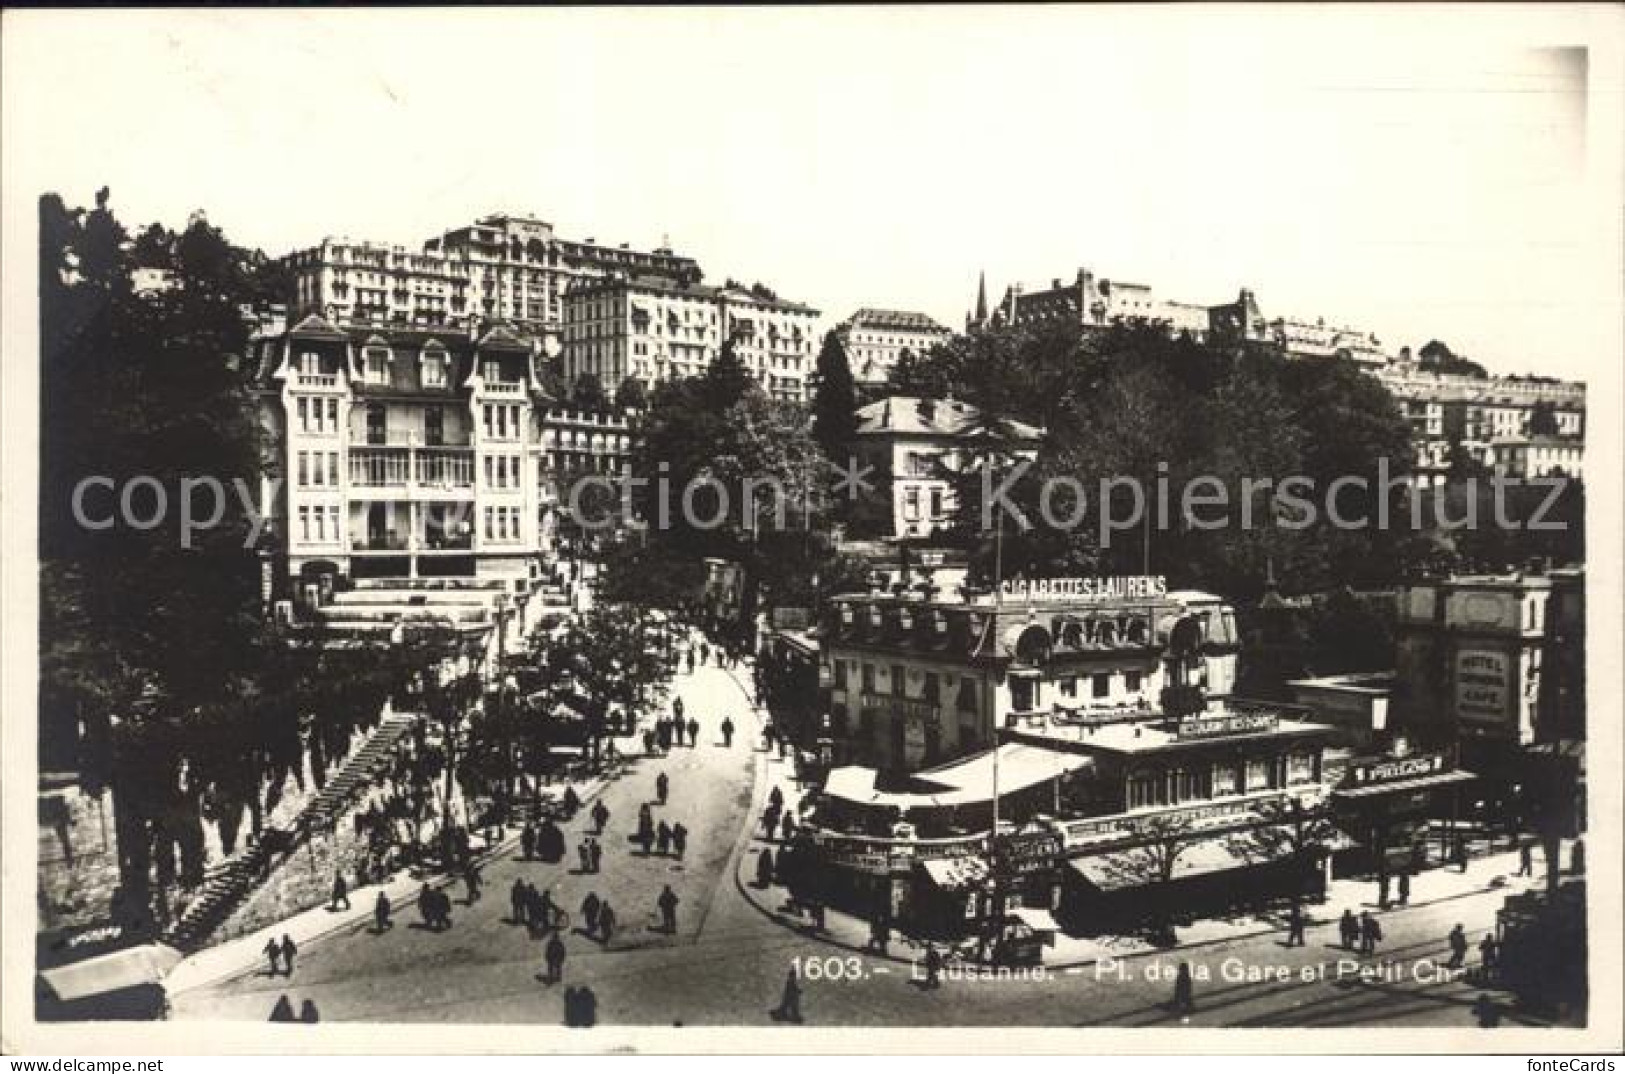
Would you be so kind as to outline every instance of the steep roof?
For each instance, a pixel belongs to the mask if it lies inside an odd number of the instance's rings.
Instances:
[[[960,437],[969,435],[975,431],[980,415],[978,408],[962,401],[925,399],[909,396],[891,396],[866,405],[857,411],[857,435],[908,434],[926,436]],[[1042,430],[1026,423],[1010,421],[1006,423],[1008,434],[1019,439],[1036,441],[1042,437]]]

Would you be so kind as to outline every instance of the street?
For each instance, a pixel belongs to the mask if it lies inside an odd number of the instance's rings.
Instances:
[[[939,990],[922,989],[923,971],[904,961],[876,958],[833,945],[768,916],[745,898],[735,881],[738,859],[770,785],[789,783],[789,765],[760,749],[759,723],[734,675],[710,665],[677,677],[676,693],[702,725],[700,747],[675,747],[665,759],[640,757],[601,796],[610,812],[602,874],[578,874],[574,845],[593,826],[585,811],[566,826],[568,855],[558,864],[519,860],[516,850],[486,864],[483,898],[466,907],[462,884],[454,884],[453,928],[440,934],[423,929],[413,906],[397,907],[395,928],[379,936],[368,926],[340,931],[304,947],[293,978],[271,978],[258,970],[171,997],[173,1019],[264,1020],[283,994],[297,1007],[310,999],[324,1021],[368,1021],[563,1024],[563,991],[570,985],[592,987],[601,1025],[769,1025],[792,960],[818,963],[802,973],[802,1010],[809,1025],[1248,1026],[1337,1026],[1361,1024],[1470,1026],[1477,989],[1432,968],[1446,959],[1444,935],[1459,920],[1476,936],[1491,922],[1501,893],[1470,895],[1383,915],[1387,938],[1376,960],[1361,961],[1336,946],[1335,924],[1314,926],[1305,947],[1285,948],[1278,934],[1013,977],[959,977],[951,969]],[[573,915],[562,982],[542,982],[543,943],[509,920],[508,889],[520,875],[546,890]],[[629,839],[644,801],[659,819],[686,824],[690,833],[686,859],[643,855]],[[608,947],[583,935],[579,905],[590,890],[610,899],[620,923]],[[1181,960],[1193,969],[1195,1012],[1175,1016],[1166,1007]],[[667,883],[680,899],[675,936],[660,931],[656,898]],[[655,777],[664,770],[672,786],[667,806],[655,805]],[[723,748],[718,725],[726,714],[739,726],[731,748]]]

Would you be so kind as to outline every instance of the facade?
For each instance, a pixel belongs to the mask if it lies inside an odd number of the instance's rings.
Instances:
[[[951,331],[924,314],[916,312],[866,308],[859,310],[833,330],[845,350],[858,389],[873,391],[884,387],[898,360],[905,351],[921,357],[952,336]]]
[[[1374,334],[1354,328],[1327,325],[1323,317],[1313,322],[1284,318],[1269,322],[1270,338],[1287,357],[1305,359],[1344,358],[1369,371],[1382,370],[1391,360]]]
[[[309,316],[282,337],[258,342],[260,415],[275,448],[262,497],[275,548],[266,579],[266,594],[289,619],[319,615],[347,628],[384,630],[406,615],[429,611],[471,627],[496,625],[538,588],[553,519],[552,479],[557,465],[584,457],[600,472],[625,458],[625,426],[598,426],[595,439],[578,428],[582,415],[553,408],[536,385],[533,348],[501,328],[474,338],[443,330],[342,328]]]
[[[1202,686],[1215,702],[1229,695],[1236,675],[1234,614],[1216,598],[1200,594],[1169,594],[1160,579],[1111,579],[1098,597],[1031,595],[1012,582],[1008,596],[942,593],[928,582],[909,590],[846,595],[831,600],[820,637],[830,684],[830,729],[836,763],[858,763],[882,770],[913,771],[990,747],[1000,729],[1053,718],[1083,726],[1142,717],[1159,710],[1164,686]],[[1190,650],[1169,655],[1172,633],[1185,621],[1181,636]]]
[[[606,277],[577,283],[567,294],[563,308],[563,353],[565,377],[571,381],[588,374],[596,376],[607,392],[613,393],[626,378],[635,378],[648,387],[664,381],[704,374],[726,343],[731,341],[749,371],[772,398],[797,402],[807,398],[807,382],[816,364],[816,309],[777,298],[765,289],[729,285],[719,288],[649,277]]]
[[[894,395],[859,408],[854,453],[860,463],[873,468],[873,479],[882,496],[878,518],[868,521],[877,538],[926,538],[950,528],[957,507],[952,478],[972,463],[980,434],[976,407],[956,400],[934,400]],[[1022,423],[1011,423],[1006,432],[1016,442],[1018,455],[1034,458],[1043,431]]]
[[[1586,405],[1585,384],[1534,377],[1486,377],[1437,373],[1406,362],[1396,362],[1374,374],[1396,400],[1411,425],[1416,449],[1416,481],[1428,485],[1443,483],[1449,468],[1451,445],[1457,442],[1468,455],[1487,467],[1518,476],[1544,476],[1557,470],[1574,477],[1583,474]],[[1551,427],[1542,433],[1532,426],[1537,407],[1550,412]]]
[[[401,246],[332,238],[284,258],[294,278],[293,319],[313,314],[333,323],[428,327],[504,321],[526,333],[541,333],[556,328],[562,316],[563,295],[574,281],[615,274],[636,274],[697,281],[701,275],[698,263],[664,248],[649,252],[560,239],[546,221],[498,214],[427,241],[421,253]]]

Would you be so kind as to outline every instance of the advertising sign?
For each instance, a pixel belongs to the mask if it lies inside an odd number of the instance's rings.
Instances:
[[[1409,779],[1444,771],[1449,767],[1443,753],[1428,753],[1399,759],[1357,762],[1350,765],[1348,779],[1349,784],[1360,785],[1390,782]]]
[[[1002,586],[1002,593],[1007,598],[1020,600],[1099,601],[1146,599],[1164,597],[1168,592],[1166,578],[1162,576],[1119,576],[1113,577],[1056,578],[1027,580],[1006,580]]]
[[[1182,719],[1178,722],[1177,737],[1183,739],[1199,739],[1277,730],[1280,718],[1274,714],[1248,713],[1217,716],[1195,716]]]
[[[1513,672],[1508,654],[1492,650],[1461,650],[1456,654],[1455,671],[1456,704],[1458,716],[1464,720],[1501,722],[1509,718]]]

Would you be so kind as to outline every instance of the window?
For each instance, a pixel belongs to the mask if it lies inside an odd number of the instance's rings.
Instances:
[[[904,497],[904,519],[911,521],[917,520],[920,516],[920,490],[916,487],[906,487]]]
[[[890,669],[890,683],[892,695],[898,697],[906,697],[905,672],[903,666],[893,664]]]
[[[310,401],[305,398],[299,398],[297,402],[297,410],[299,427],[302,432],[310,432],[310,428],[309,405]]]
[[[1314,758],[1312,754],[1306,753],[1295,753],[1288,756],[1287,777],[1289,783],[1297,784],[1314,781]]]
[[[1135,809],[1160,804],[1161,782],[1149,773],[1136,773],[1127,782],[1127,809]]]
[[[483,523],[484,527],[483,532],[486,539],[492,539],[494,531],[493,526],[494,509],[490,507],[485,507],[483,515]]]
[[[1137,671],[1124,671],[1124,685],[1125,691],[1132,694],[1140,691],[1142,687],[1142,679],[1141,672]]]
[[[374,404],[368,407],[366,413],[366,443],[373,445],[384,445],[387,440],[387,423],[386,412],[383,406]]]
[[[1110,673],[1097,673],[1092,676],[1092,697],[1099,699],[1108,697],[1110,693]]]
[[[1252,791],[1266,789],[1269,785],[1269,763],[1262,759],[1253,759],[1246,762],[1246,791]]]
[[[873,695],[876,691],[875,672],[874,666],[866,662],[862,665],[861,678],[862,692]]]
[[[945,505],[944,490],[937,488],[930,490],[930,510],[932,518],[939,519],[945,517]]]
[[[447,356],[441,352],[425,352],[423,357],[422,374],[422,379],[424,387],[445,387],[447,379]]]
[[[338,432],[338,401],[332,398],[325,400],[326,406],[326,426],[324,431],[334,433]]]
[[[309,470],[308,453],[300,451],[297,455],[297,483],[301,486],[306,486],[310,483],[309,476]]]
[[[302,375],[311,376],[319,374],[320,370],[319,356],[314,352],[303,352],[299,355],[298,364],[299,371]]]
[[[1238,774],[1235,764],[1226,762],[1215,765],[1212,770],[1212,794],[1216,797],[1222,795],[1236,794],[1239,790],[1237,783]]]
[[[337,452],[328,453],[328,466],[327,470],[328,478],[328,484],[335,487],[339,485],[338,468],[338,464],[339,456]]]
[[[927,672],[925,676],[924,691],[923,698],[932,705],[940,704],[940,680],[938,674],[934,672]]]
[[[956,702],[956,707],[960,712],[969,713],[976,713],[979,708],[977,701],[977,680],[969,676],[963,676],[960,680]]]
[[[426,409],[424,417],[425,435],[425,443],[430,446],[442,446],[444,442],[444,412],[442,407],[432,406]]]
[[[1077,696],[1077,679],[1073,676],[1068,676],[1059,680],[1060,693],[1065,697],[1073,698]]]
[[[835,659],[833,667],[833,683],[835,688],[840,689],[845,689],[846,685],[847,671],[847,662],[842,659]]]

